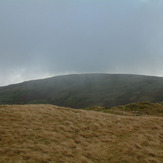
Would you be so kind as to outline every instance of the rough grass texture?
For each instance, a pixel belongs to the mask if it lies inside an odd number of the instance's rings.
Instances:
[[[76,110],[49,105],[22,105],[20,106],[14,105],[12,106],[0,106],[0,163],[6,162],[23,163],[32,163],[39,162],[48,163],[46,162],[55,163],[61,163],[65,162],[72,163],[116,163],[163,163],[163,117],[151,116],[123,116],[100,112],[80,110]]]

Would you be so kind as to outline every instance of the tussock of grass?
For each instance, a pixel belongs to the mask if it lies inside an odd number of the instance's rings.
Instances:
[[[161,103],[156,103],[144,102],[140,102],[138,103],[134,103],[122,106],[116,107],[115,107],[111,110],[121,110],[129,112],[133,114],[134,116],[134,114],[139,115],[148,115],[163,116],[163,104]]]
[[[134,115],[139,116],[144,115],[161,116],[163,116],[163,103],[158,103],[142,102],[136,102],[138,103],[133,103],[125,105],[113,107],[111,108],[106,107],[96,106],[85,108],[85,110],[91,110],[98,111],[102,112],[115,114],[120,115],[132,115],[132,116]]]
[[[163,117],[151,116],[123,116],[92,111],[76,110],[49,105],[15,105],[11,106],[0,106],[0,162],[25,162],[29,163],[38,162],[69,162],[74,163],[79,162],[83,163],[109,162],[113,163],[118,162],[132,162],[136,163],[145,162],[152,162],[161,163],[163,160]]]

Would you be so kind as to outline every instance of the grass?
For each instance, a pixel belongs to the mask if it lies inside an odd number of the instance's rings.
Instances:
[[[113,107],[110,108],[106,107],[96,106],[84,108],[86,110],[91,110],[98,111],[102,112],[115,114],[118,115],[130,115],[135,116],[133,115],[137,116],[146,115],[159,116],[163,116],[163,103],[158,103],[142,102],[136,102],[138,103],[133,103],[125,105]]]
[[[151,163],[163,163],[163,117],[150,115],[135,116],[127,115],[129,116],[124,116],[100,112],[83,110],[77,110],[49,105],[4,105],[0,107],[0,162],[3,163],[13,162],[18,163],[34,163],[40,162],[61,163],[65,162],[76,163],[76,162],[83,163],[120,163]]]

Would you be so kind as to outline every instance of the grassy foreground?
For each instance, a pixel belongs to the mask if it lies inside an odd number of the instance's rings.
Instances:
[[[30,163],[41,162],[61,163],[65,162],[76,163],[100,163],[142,163],[163,163],[163,117],[150,115],[134,116],[129,115],[127,116],[116,115],[107,113],[83,110],[77,110],[49,105],[15,105],[9,106],[5,105],[0,107],[0,162]]]

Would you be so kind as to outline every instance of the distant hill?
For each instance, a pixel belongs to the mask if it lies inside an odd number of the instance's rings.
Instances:
[[[105,106],[109,107],[131,103],[144,101],[157,102],[163,101],[163,77],[156,77],[137,75],[113,74],[75,74],[73,75],[67,75],[38,80],[23,82],[23,83],[0,87],[0,104],[52,104],[62,106],[66,106],[76,108],[80,108],[94,106]]]

